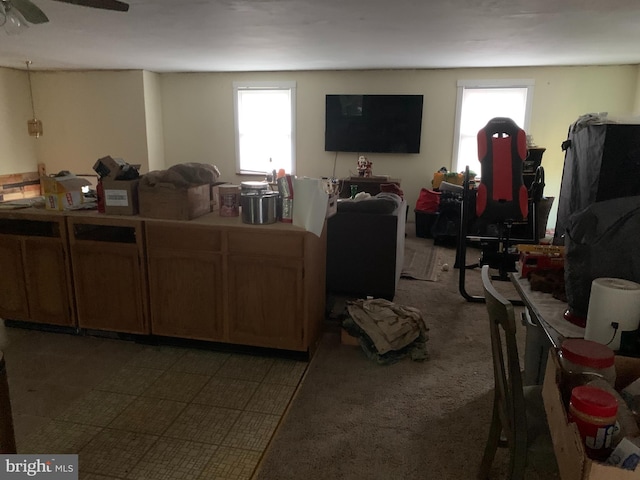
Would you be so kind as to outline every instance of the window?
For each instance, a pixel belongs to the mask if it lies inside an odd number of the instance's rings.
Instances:
[[[456,172],[463,172],[468,164],[469,169],[480,175],[480,165],[477,152],[477,133],[491,119],[495,117],[508,117],[514,120],[518,125],[528,133],[534,84],[533,80],[482,80],[478,81],[459,81],[453,158],[453,165]]]
[[[295,174],[295,82],[233,82],[234,96],[236,151],[236,162],[237,174],[262,174],[283,168],[288,173]]]

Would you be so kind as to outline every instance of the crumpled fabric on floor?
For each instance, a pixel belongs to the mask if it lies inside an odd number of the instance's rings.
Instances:
[[[408,354],[415,360],[423,360],[427,358],[426,346],[428,328],[425,323],[419,310],[415,308],[399,305],[384,299],[354,300],[348,303],[347,310],[353,325],[347,320],[343,325],[352,335],[360,337],[360,343],[364,350],[372,355],[382,357],[386,355],[392,362]],[[365,335],[359,335],[360,331]],[[389,363],[385,361],[381,363]]]

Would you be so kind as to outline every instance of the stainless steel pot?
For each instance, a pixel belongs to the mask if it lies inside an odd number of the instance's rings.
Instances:
[[[245,181],[241,183],[241,193],[258,193],[265,192],[270,190],[269,184],[265,182],[251,181]]]
[[[249,224],[270,224],[277,222],[277,204],[279,196],[279,192],[268,191],[263,192],[243,192],[241,195],[242,221]]]

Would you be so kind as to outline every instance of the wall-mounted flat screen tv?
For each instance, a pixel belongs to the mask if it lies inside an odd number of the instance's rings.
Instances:
[[[420,148],[423,105],[423,95],[326,95],[325,151],[373,153],[420,153]]]

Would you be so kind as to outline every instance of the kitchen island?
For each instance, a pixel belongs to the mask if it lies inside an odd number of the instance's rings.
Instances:
[[[215,212],[187,221],[153,219],[137,216],[106,215],[93,211],[60,212],[26,208],[0,211],[0,316],[6,319],[72,327],[79,333],[94,330],[189,339],[299,351],[312,351],[318,340],[325,309],[325,273],[326,233],[320,237],[290,224],[251,225],[242,223],[241,217],[222,217]]]

